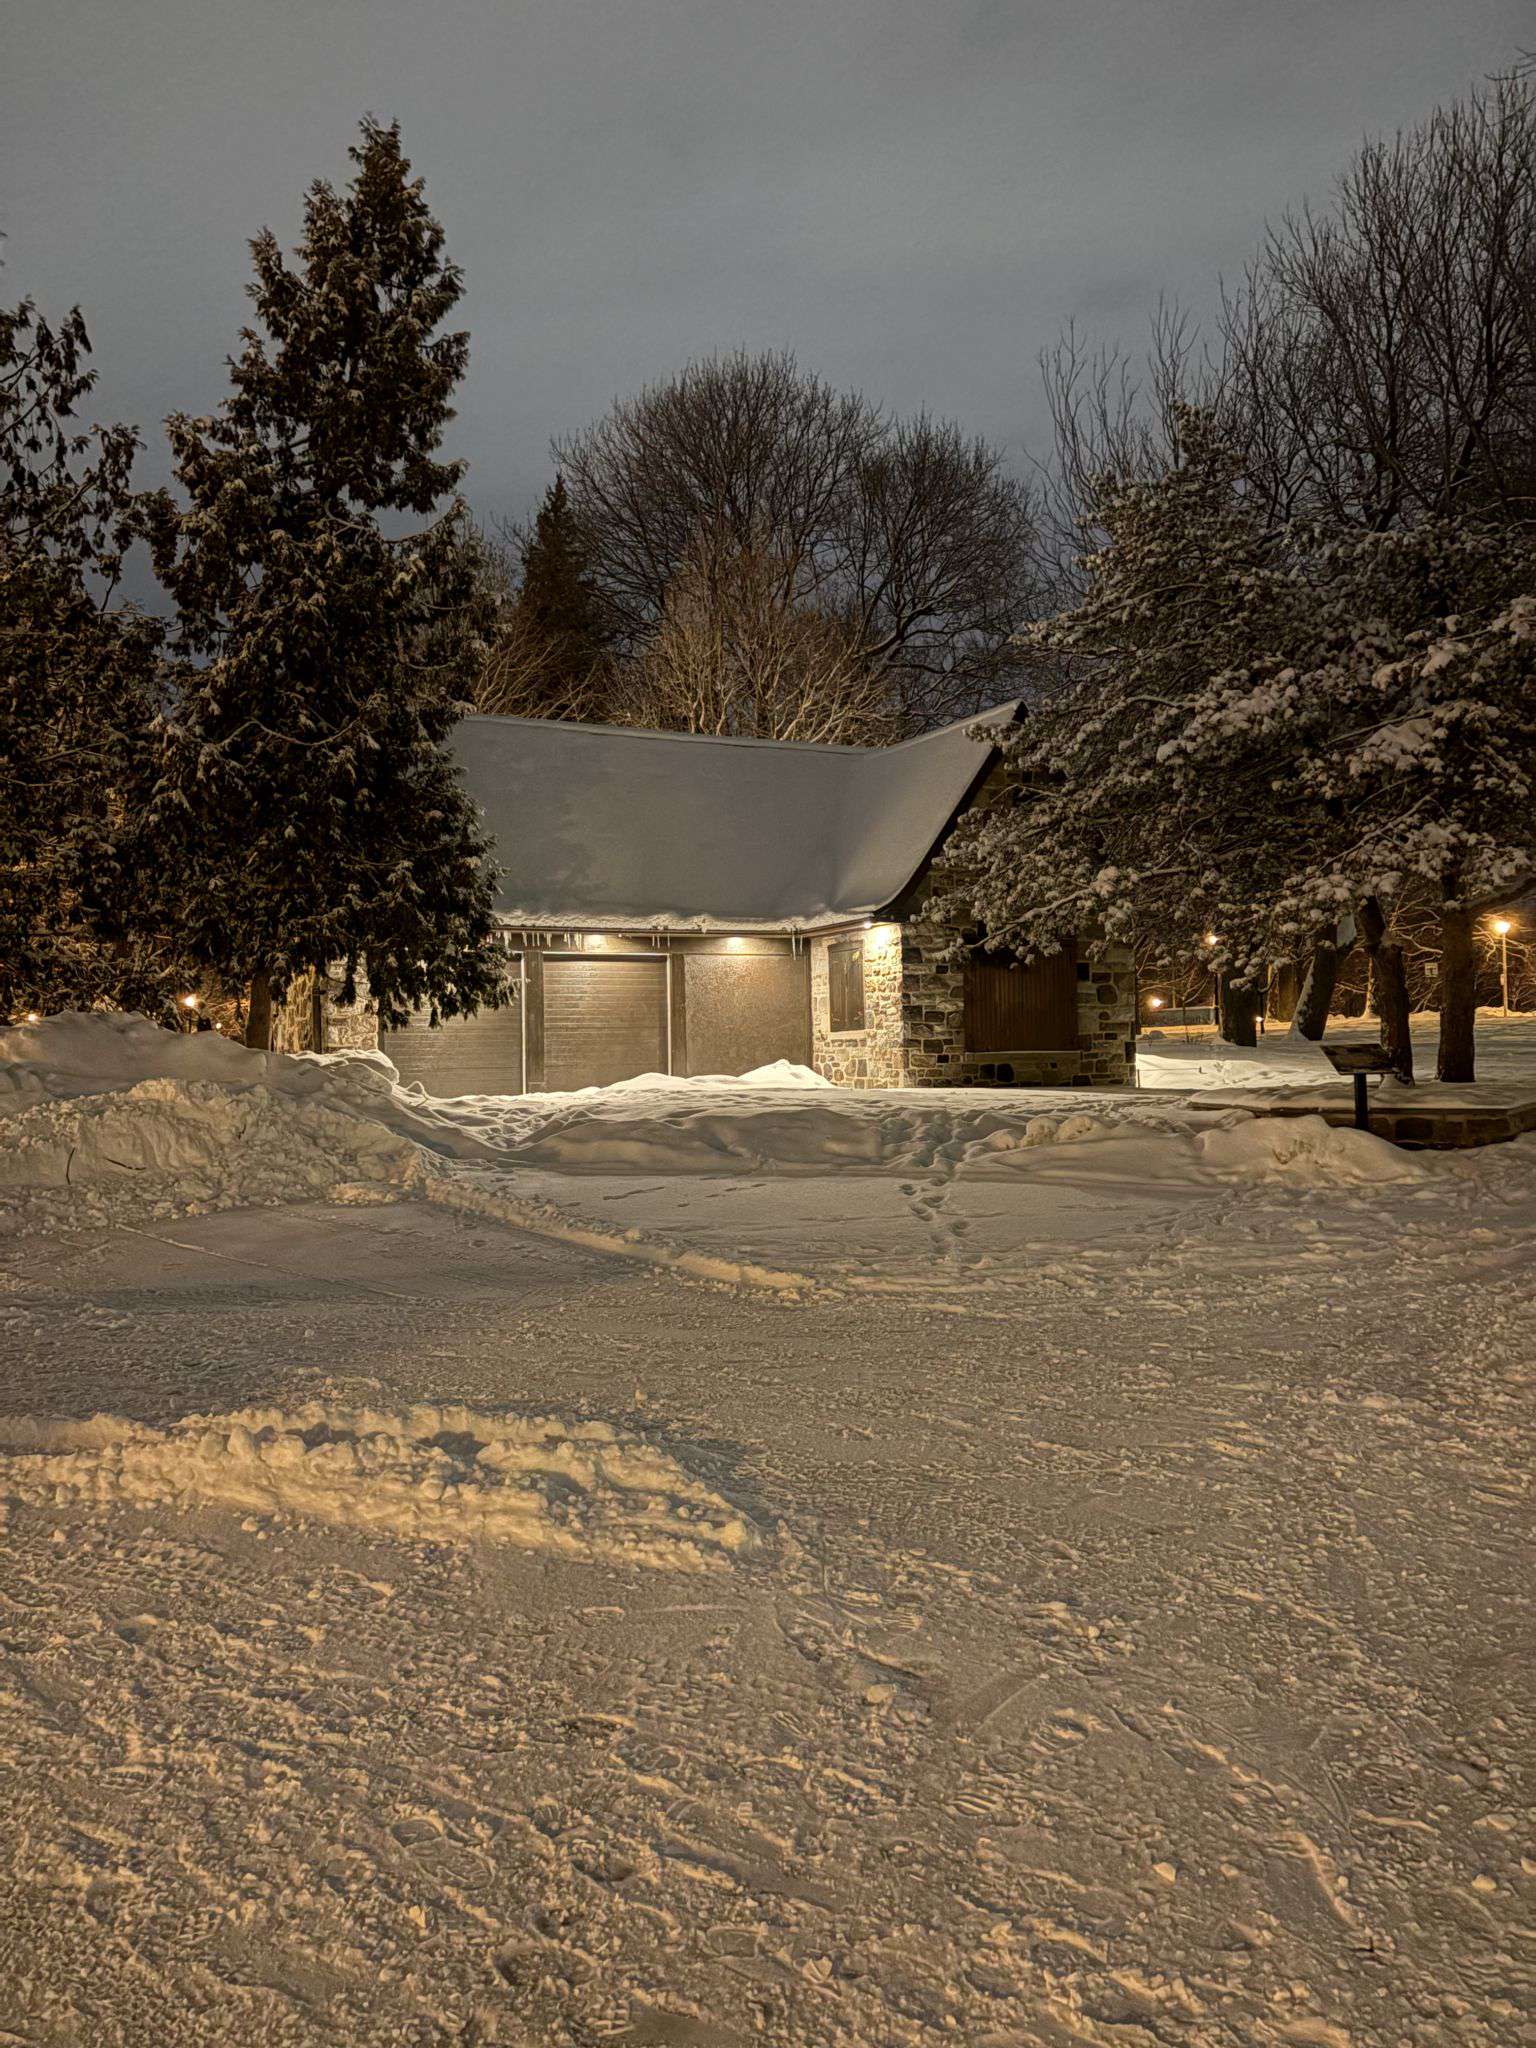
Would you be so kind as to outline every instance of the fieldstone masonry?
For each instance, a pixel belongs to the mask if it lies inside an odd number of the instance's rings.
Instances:
[[[839,1085],[858,1087],[899,1087],[906,1084],[902,932],[899,926],[887,924],[811,941],[811,987],[814,1066],[825,1078]],[[862,942],[866,1028],[856,1032],[833,1033],[830,1028],[829,953],[831,944],[851,939]]]
[[[379,1038],[377,1016],[368,1000],[366,975],[359,969],[357,1002],[345,1006],[340,1000],[342,977],[339,970],[333,970],[326,982],[323,1019],[324,1051],[377,1050]],[[273,1050],[291,1052],[314,1050],[310,994],[307,982],[296,999],[273,1006]]]
[[[858,1087],[978,1085],[1126,1086],[1133,1081],[1135,986],[1133,962],[1126,949],[1105,947],[1078,964],[1077,1044],[1056,1049],[976,1054],[965,1049],[964,965],[947,957],[954,933],[923,915],[925,896],[919,896],[908,919],[837,936],[863,938],[866,1029],[852,1033],[832,1033],[829,1020],[828,950],[832,940],[817,937],[811,941],[813,1056],[818,1071],[837,1084]]]

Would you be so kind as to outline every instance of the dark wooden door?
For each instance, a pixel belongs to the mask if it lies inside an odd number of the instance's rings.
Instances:
[[[1022,966],[999,956],[978,955],[968,961],[965,969],[964,1014],[966,1051],[987,1054],[1047,1050],[1072,1050],[1078,1047],[1077,1004],[1077,966],[1075,949],[1068,948],[1057,954]]]
[[[667,985],[668,961],[664,955],[613,959],[545,956],[543,960],[543,1088],[547,1093],[608,1084],[643,1073],[668,1071]]]

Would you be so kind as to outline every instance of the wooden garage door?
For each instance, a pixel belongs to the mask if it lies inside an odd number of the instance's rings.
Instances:
[[[966,963],[964,999],[965,1044],[967,1051],[986,1054],[1038,1050],[1071,1050],[1078,1046],[1076,953],[1070,946],[1059,953],[1021,966],[998,956],[976,955]]]
[[[659,956],[627,959],[545,958],[543,962],[543,1088],[550,1092],[605,1085],[643,1073],[667,1071],[667,958]]]
[[[505,1007],[447,1021],[434,1029],[428,1025],[425,1011],[401,1030],[381,1034],[380,1047],[396,1066],[403,1083],[419,1082],[430,1095],[519,1093],[523,1087],[522,1007],[519,983],[513,981]]]

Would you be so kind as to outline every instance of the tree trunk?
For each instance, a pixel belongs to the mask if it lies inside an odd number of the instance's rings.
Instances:
[[[1257,1043],[1257,1021],[1261,999],[1260,991],[1252,985],[1238,984],[1229,976],[1223,976],[1220,983],[1220,1037],[1226,1043],[1253,1048]]]
[[[244,1042],[249,1048],[270,1050],[272,1029],[272,998],[270,980],[266,970],[258,969],[252,975],[248,1000]]]
[[[1289,1024],[1293,1021],[1298,997],[1298,977],[1296,961],[1284,959],[1275,967],[1268,992],[1267,1013],[1274,1021]]]
[[[1476,965],[1474,951],[1474,919],[1471,910],[1461,903],[1445,903],[1441,912],[1440,1019],[1436,1079],[1451,1083],[1471,1083],[1475,1078]]]
[[[1413,1057],[1409,1024],[1410,1010],[1404,954],[1400,945],[1387,937],[1387,922],[1378,900],[1370,897],[1362,904],[1358,920],[1361,937],[1371,965],[1373,993],[1380,1019],[1380,1040],[1392,1060],[1392,1072],[1399,1081],[1409,1086],[1414,1082]]]
[[[1312,1041],[1320,1041],[1324,1035],[1340,970],[1350,949],[1331,940],[1321,940],[1314,946],[1292,1017],[1291,1028],[1296,1035]]]

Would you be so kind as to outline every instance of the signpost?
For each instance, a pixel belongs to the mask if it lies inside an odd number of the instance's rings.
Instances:
[[[1324,1045],[1323,1050],[1337,1072],[1352,1075],[1354,1084],[1354,1128],[1366,1131],[1370,1129],[1367,1092],[1367,1081],[1370,1074],[1391,1071],[1392,1057],[1380,1044],[1368,1042]]]

